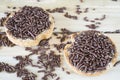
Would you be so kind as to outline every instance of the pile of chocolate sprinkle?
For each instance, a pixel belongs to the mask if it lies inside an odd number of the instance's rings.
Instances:
[[[14,15],[10,18],[7,20],[6,27],[8,28],[8,32],[14,36],[14,37],[19,38],[26,39],[30,38],[31,39],[35,39],[37,35],[38,35],[47,29],[51,28],[50,27],[51,22],[49,20],[49,14],[45,12],[42,8],[38,7],[24,6],[22,9],[17,12],[15,12],[15,15]]]
[[[69,60],[72,65],[78,69],[85,72],[89,72],[91,73],[93,72],[105,70],[107,65],[110,63],[115,56],[116,50],[114,45],[110,39],[106,36],[97,31],[90,30],[88,31],[82,32],[81,34],[77,34],[75,37],[75,41],[72,45],[68,50],[70,52],[69,56]]]

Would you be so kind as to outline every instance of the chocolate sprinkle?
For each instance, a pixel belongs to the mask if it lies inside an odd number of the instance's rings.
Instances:
[[[111,1],[116,1],[117,2],[119,0],[113,0]]]
[[[4,12],[6,15],[6,17],[9,17],[11,13],[9,12]]]
[[[22,9],[17,12],[15,12],[15,15],[7,20],[6,27],[8,28],[8,32],[17,38],[28,39],[26,38],[35,39],[36,37],[37,36],[44,31],[50,28],[51,21],[50,23],[49,18],[49,14],[45,12],[42,8],[38,7],[24,6]]]
[[[68,71],[65,72],[70,75],[70,72]]]
[[[22,57],[24,56],[17,56],[13,58],[17,59],[15,60],[19,60],[19,61],[15,66],[17,77],[21,77],[22,79],[23,80],[36,80],[37,75],[31,72],[30,72],[26,69],[25,68],[26,66],[31,65],[32,67],[36,67],[36,65],[33,65],[32,60],[31,58],[30,60],[28,56]],[[37,65],[37,67],[38,67],[38,66]]]
[[[76,35],[75,37],[75,41],[72,45],[68,50],[69,52],[70,50],[69,59],[71,64],[78,69],[85,72],[93,72],[105,70],[107,65],[111,62],[115,55],[116,51],[115,47],[111,40],[106,36],[97,31],[89,30],[90,31],[85,31],[81,33]]]
[[[62,66],[62,71],[66,71],[65,70]]]
[[[39,46],[49,46],[49,42],[50,38],[48,39],[44,39],[40,41]]]
[[[82,13],[83,12],[79,9],[81,9],[80,6],[81,5],[76,5],[76,14],[78,14],[78,15]]]
[[[62,43],[60,44],[54,44],[54,46],[60,53],[62,49],[63,50],[66,44]]]
[[[94,24],[89,24],[91,25],[84,25],[87,27],[91,29],[95,29],[99,27],[100,26],[98,26]]]
[[[14,73],[16,70],[14,66],[7,64],[9,63],[0,62],[0,72],[5,71],[9,73]]]
[[[16,7],[13,7],[13,9],[16,9]]]
[[[65,17],[70,19],[77,20],[79,18],[77,16],[71,15],[67,12],[64,14]]]
[[[57,75],[58,74],[54,73],[55,69],[56,68],[61,66],[61,58],[60,60],[61,56],[60,55],[56,55],[54,51],[51,50],[47,55],[46,52],[48,49],[44,48],[46,46],[38,46],[38,48],[37,49],[33,49],[28,47],[25,49],[33,53],[30,54],[26,56],[28,57],[25,58],[29,58],[33,55],[37,55],[38,57],[37,65],[34,65],[31,61],[30,63],[32,64],[29,64],[33,67],[38,67],[40,69],[42,68],[43,70],[39,70],[38,73],[44,73],[44,74],[41,79],[44,80],[48,80],[51,76],[51,78],[55,79]],[[21,60],[27,62],[22,58],[24,57],[19,56],[15,58],[18,60]],[[25,59],[28,61],[30,60]]]
[[[8,47],[12,47],[16,45],[12,43],[8,38],[5,33],[6,32],[0,32],[0,47],[4,47],[2,46]]]
[[[114,67],[118,65],[119,63],[120,65],[120,60],[118,61],[114,64]]]
[[[84,14],[85,13],[87,13],[89,9],[90,8],[85,8]]]
[[[4,25],[4,23],[6,19],[6,17],[4,17],[0,19],[0,27],[3,27]]]
[[[120,33],[120,29],[113,31],[106,31],[103,33]]]
[[[80,0],[81,3],[83,3],[83,0]]]
[[[56,80],[60,80],[60,77],[57,77]]]
[[[69,35],[73,33],[73,32],[65,28],[61,28],[61,30],[62,34],[66,34]]]
[[[59,7],[61,8],[56,8],[52,10],[53,9],[47,9],[45,10],[51,13],[55,13],[56,12],[60,13],[64,13],[64,12],[66,9],[66,7]]]
[[[95,29],[99,27],[100,27],[101,23],[100,21],[104,21],[102,20],[106,19],[106,15],[102,15],[102,17],[100,18],[95,18],[92,20],[88,19],[88,17],[87,16],[82,19],[87,22],[91,22],[93,24],[89,24],[85,25],[87,27],[91,29]]]

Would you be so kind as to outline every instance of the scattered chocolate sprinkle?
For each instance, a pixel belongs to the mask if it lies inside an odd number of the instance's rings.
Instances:
[[[0,64],[0,72],[4,71],[4,65],[1,61]]]
[[[97,9],[93,8],[93,12],[94,11]]]
[[[42,69],[42,66],[36,65],[34,65],[31,61],[31,65],[32,67],[36,67],[40,69],[41,67]]]
[[[0,62],[0,72],[5,71],[9,73],[14,73],[16,71],[15,67],[3,62]]]
[[[52,78],[56,77],[56,74],[52,73],[49,73],[45,74],[42,78],[42,80],[48,80],[50,76]]]
[[[61,39],[61,36],[57,36],[57,39]]]
[[[93,20],[89,21],[92,22],[96,22]]]
[[[116,50],[115,46],[110,39],[106,36],[97,31],[89,30],[90,31],[85,31],[81,33],[76,35],[75,38],[75,42],[71,44],[73,45],[67,50],[70,51],[69,58],[71,64],[78,69],[85,72],[91,72],[89,73],[93,72],[105,70],[107,65],[109,64],[107,63],[110,63],[114,57],[116,52]]]
[[[38,46],[49,46],[49,42],[50,38],[49,39],[45,39],[41,40]]]
[[[16,9],[16,7],[13,7],[13,9]]]
[[[77,8],[80,8],[80,5],[76,5]]]
[[[66,71],[65,70],[62,66],[62,71]]]
[[[76,14],[80,15],[79,14],[83,12],[80,10],[80,5],[76,5]]]
[[[37,0],[37,2],[40,2],[42,0]]]
[[[45,73],[45,74],[42,78],[42,80],[48,80],[48,78],[49,76],[53,78],[57,76],[57,74],[56,73],[52,73],[54,72],[56,67],[60,67],[61,62],[60,59],[60,55],[56,55],[55,56],[54,51],[52,51],[48,54],[41,54],[38,58],[39,62],[38,60],[39,64],[43,64],[41,65],[45,67],[45,70],[39,70],[38,73]]]
[[[54,27],[54,31],[55,30],[58,28]]]
[[[119,63],[120,65],[120,60],[118,61],[114,64],[114,67],[118,65]]]
[[[0,32],[0,47],[4,46],[7,47],[12,47],[16,45],[12,43],[8,38],[5,33],[6,32]]]
[[[89,20],[88,17],[84,17],[83,20],[86,21],[94,22],[97,21],[101,21],[105,19],[106,17],[106,15],[104,15],[100,18],[94,18],[94,20]]]
[[[68,36],[63,35],[63,36],[60,40],[60,42],[64,42],[65,40]]]
[[[95,20],[101,20],[99,18],[95,18]]]
[[[84,14],[85,13],[87,13],[89,9],[90,8],[85,8]]]
[[[31,64],[32,60],[31,58],[30,60],[28,56],[23,57],[21,56],[17,56],[15,57],[17,61],[18,59],[19,61],[20,62],[15,65],[16,70],[20,70],[24,68],[26,66]]]
[[[29,73],[29,74],[23,77],[22,76],[22,80],[36,80],[36,76],[37,77],[35,74],[31,73]]]
[[[99,26],[94,25],[96,24],[91,24],[89,25],[84,25],[87,27],[91,29],[95,29],[99,27]]]
[[[79,17],[68,14],[68,12],[67,12],[63,15],[67,18],[77,20],[78,18]]]
[[[6,17],[2,17],[0,20],[0,27],[3,27],[4,25],[4,23],[6,19]]]
[[[120,32],[119,28],[118,30],[112,31],[106,31],[103,33],[120,33]]]
[[[65,28],[61,28],[61,32],[55,32],[55,34],[57,37],[56,38],[60,40],[61,43],[59,44],[53,44],[53,45],[57,50],[57,51],[61,52],[64,48],[66,44],[70,44],[72,42],[64,42],[70,37],[67,35],[72,35],[70,34],[75,33]],[[58,36],[58,34],[61,34],[61,36]]]
[[[42,8],[38,7],[24,6],[20,11],[16,12],[15,11],[15,15],[7,20],[6,27],[8,28],[8,32],[12,34],[14,36],[18,38],[26,39],[28,38],[33,39],[42,32],[49,28],[51,23],[49,20],[49,14],[45,12]]]
[[[60,53],[62,48],[62,50],[63,50],[66,44],[62,43],[60,44],[54,44],[54,46]]]
[[[21,70],[17,70],[17,77],[22,77],[30,74],[30,72],[26,69],[19,69]]]
[[[73,34],[73,32],[65,28],[61,28],[61,30],[62,34],[66,34],[70,35],[72,32]]]
[[[76,12],[78,15],[83,12],[78,10]]]
[[[89,8],[84,8],[83,11],[80,7],[80,5],[76,5],[76,12],[75,10],[76,14],[80,15],[82,13],[88,13],[89,12]]]
[[[31,72],[29,72],[26,68],[25,70],[25,66],[32,65],[30,66],[35,67],[42,68],[37,65],[33,65],[32,60],[31,58],[30,60],[28,56],[23,57],[21,56],[17,56],[13,58],[17,59],[15,60],[19,60],[19,61],[15,66],[16,71],[17,75],[17,77],[21,77],[22,79],[23,80],[36,80],[37,75]]]
[[[114,1],[119,1],[117,0],[111,0]]]
[[[58,33],[54,32],[53,33],[54,36],[58,36]]]
[[[60,58],[61,56],[60,55],[56,55],[54,51],[51,50],[50,53],[46,54],[47,49],[46,51],[45,49],[44,53],[40,53],[38,52],[44,52],[42,50],[44,50],[43,47],[42,49],[40,45],[37,49],[32,49],[28,47],[25,49],[28,50],[32,52],[31,54],[33,54],[29,56],[30,55],[26,56],[29,57],[33,55],[36,54],[38,55],[38,58],[37,65],[35,65],[36,68],[36,66],[39,68],[40,65],[40,69],[43,68],[43,70],[39,70],[38,73],[44,73],[44,77],[43,75],[42,80],[48,80],[51,76],[51,78],[55,79],[57,75],[58,74],[54,73],[56,67],[60,67],[61,63],[61,59]],[[20,57],[19,57],[20,59],[22,58]]]
[[[69,37],[66,35],[69,35],[73,33],[77,33],[75,32],[73,32],[65,28],[61,28],[61,32],[53,32],[53,35],[57,37],[59,39],[61,39],[64,38],[58,35],[61,34],[64,36]]]
[[[105,19],[106,19],[106,15],[103,15],[102,18],[100,18],[101,21]]]
[[[33,49],[30,47],[26,47],[25,50],[30,51]]]
[[[71,44],[73,42],[69,41],[65,44]]]
[[[88,20],[89,22],[88,17],[84,17],[84,19],[83,17],[84,21],[88,22]]]
[[[55,67],[60,67],[60,55],[55,55],[53,51],[52,51],[48,54],[50,55],[45,54],[41,54],[38,58],[40,62],[41,60],[43,65],[47,70],[48,68],[48,67],[53,70]],[[44,63],[44,61],[45,61],[45,62]],[[46,63],[46,61],[47,61],[47,62]]]
[[[57,77],[56,80],[60,80],[60,77]]]
[[[81,3],[83,3],[83,0],[80,0]]]
[[[51,13],[55,13],[56,12],[60,13],[64,13],[64,12],[66,9],[66,7],[59,7],[61,8],[56,8],[52,10],[53,9],[47,9],[45,10]]]
[[[47,71],[45,70],[39,70],[38,73],[47,73]]]
[[[10,9],[12,7],[8,6],[6,7]]]
[[[68,71],[65,72],[70,75],[70,72]]]
[[[14,7],[10,6],[9,6],[6,7],[9,9],[16,9],[15,5]]]
[[[101,22],[97,22],[94,24],[99,24],[100,26]]]
[[[84,25],[87,27],[91,29],[95,29],[99,27],[100,27],[101,23],[100,21],[103,21],[106,17],[106,15],[104,15],[100,18],[95,18],[92,20],[88,19],[88,17],[84,17],[83,20],[87,22],[91,22],[93,24]]]
[[[5,12],[7,18],[8,17],[9,17],[11,13],[9,12]]]

